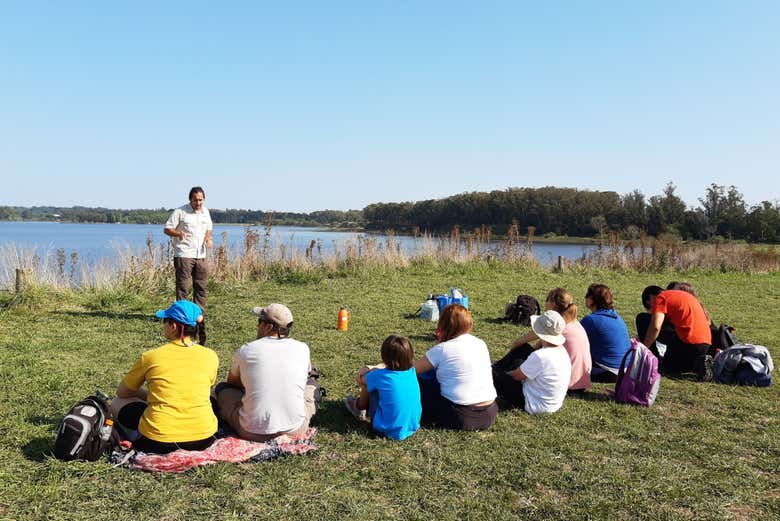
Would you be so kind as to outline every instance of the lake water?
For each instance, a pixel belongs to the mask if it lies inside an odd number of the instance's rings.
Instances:
[[[16,222],[0,221],[0,249],[12,246],[34,252],[40,256],[51,255],[61,248],[69,259],[74,252],[83,264],[116,257],[118,250],[130,249],[141,252],[146,249],[149,239],[154,246],[167,245],[169,239],[163,232],[163,225],[117,224],[89,224],[46,222]],[[283,247],[289,256],[294,250],[302,253],[314,241],[319,247],[319,253],[326,256],[336,251],[344,252],[349,248],[370,243],[380,251],[387,246],[387,235],[339,231],[316,228],[277,226],[272,228],[269,247],[277,251]],[[590,245],[547,243],[535,243],[532,254],[544,265],[551,265],[560,256],[570,259],[578,258],[595,247]],[[229,248],[234,251],[244,251],[246,226],[214,225],[213,238],[216,247],[226,241]],[[407,255],[415,255],[436,244],[436,239],[426,240],[409,236],[393,236],[391,241]],[[259,239],[262,244],[264,229],[254,228],[260,235]],[[493,242],[487,247],[494,247],[499,242]]]

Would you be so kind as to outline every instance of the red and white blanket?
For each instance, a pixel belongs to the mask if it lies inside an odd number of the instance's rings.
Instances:
[[[121,465],[134,469],[152,472],[162,472],[181,473],[198,466],[211,464],[219,462],[229,462],[236,463],[248,461],[263,461],[281,456],[292,454],[303,454],[318,448],[313,441],[317,429],[309,428],[305,434],[297,436],[282,435],[268,442],[253,442],[234,437],[221,438],[216,441],[208,448],[202,451],[193,451],[179,450],[166,454],[156,454],[137,452],[129,454],[116,451],[110,459]]]

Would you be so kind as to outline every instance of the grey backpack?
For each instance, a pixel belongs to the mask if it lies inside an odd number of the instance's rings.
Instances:
[[[56,458],[67,461],[74,460],[96,461],[103,455],[109,453],[119,442],[119,437],[114,427],[107,396],[98,390],[95,394],[76,403],[68,412],[58,426],[53,454]]]

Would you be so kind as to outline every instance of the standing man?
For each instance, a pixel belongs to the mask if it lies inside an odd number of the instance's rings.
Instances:
[[[189,203],[174,210],[165,225],[164,233],[172,238],[174,250],[174,263],[176,282],[176,300],[187,300],[191,287],[193,291],[193,300],[205,313],[207,300],[208,267],[206,257],[207,248],[212,248],[212,223],[208,209],[204,207],[205,194],[203,188],[196,186],[189,191]],[[200,345],[205,345],[206,339],[205,319],[198,326],[198,339]]]

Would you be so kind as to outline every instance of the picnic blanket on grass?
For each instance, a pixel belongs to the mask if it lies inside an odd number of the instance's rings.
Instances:
[[[298,436],[282,435],[268,442],[253,442],[230,436],[218,439],[208,448],[202,451],[179,450],[166,454],[156,454],[133,451],[127,452],[117,448],[111,455],[109,460],[119,466],[124,466],[132,469],[153,472],[181,473],[198,466],[222,462],[238,463],[248,461],[258,462],[292,454],[303,454],[318,448],[313,439],[316,432],[316,428],[309,428],[306,433]]]

